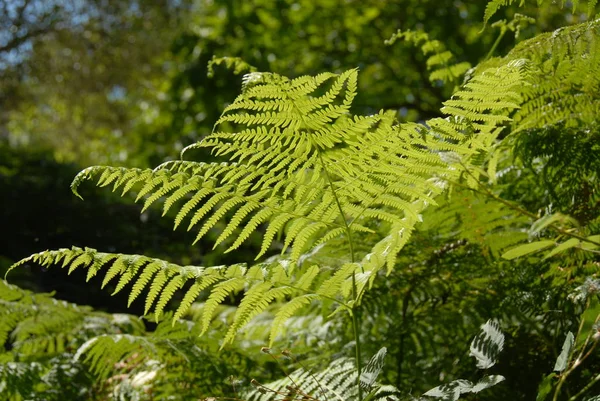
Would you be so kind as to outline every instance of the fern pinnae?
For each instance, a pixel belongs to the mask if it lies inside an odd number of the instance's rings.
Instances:
[[[79,267],[84,266],[89,264],[93,261],[94,257],[91,251],[90,253],[87,247],[85,250],[70,263],[70,268],[69,266],[68,274],[70,274],[76,269]]]
[[[167,267],[166,269],[161,269],[154,277],[148,293],[146,297],[144,308],[144,315],[147,315],[151,309],[156,299],[160,294],[163,288],[174,275],[176,274],[174,270]]]
[[[317,290],[316,294],[324,297],[328,297],[332,298],[336,296],[341,287],[343,282],[354,274],[360,266],[355,263],[346,263],[339,269],[329,278],[322,283]]]
[[[203,187],[195,193],[181,208],[177,214],[174,221],[174,229],[176,229],[182,222],[184,218],[188,216],[201,200],[209,195],[214,193],[213,188]]]
[[[131,282],[141,268],[153,259],[142,255],[124,255],[120,257],[125,260],[126,269],[122,271],[121,276],[112,294],[112,295],[116,294],[122,290],[125,286]]]
[[[202,227],[199,231],[194,241],[194,243],[198,242],[209,230],[217,224],[217,222],[223,218],[227,212],[239,205],[240,203],[244,203],[245,199],[239,196],[235,196],[227,200],[221,204],[211,216],[211,217],[206,220]],[[218,246],[218,242],[215,242],[213,248],[214,249]]]
[[[176,203],[188,194],[192,192],[196,192],[201,190],[201,183],[199,177],[193,176],[188,180],[186,184],[182,186],[166,198],[163,207],[162,216],[165,216],[175,203]]]
[[[199,209],[195,211],[187,228],[187,231],[189,231],[212,209],[220,202],[226,199],[232,195],[228,192],[221,192],[219,193],[214,193]]]
[[[156,304],[155,309],[155,321],[158,322],[160,318],[163,313],[168,301],[172,299],[176,291],[184,285],[188,278],[185,274],[179,274],[170,280],[167,284],[162,290],[159,298]]]
[[[279,307],[271,326],[269,337],[269,347],[272,347],[278,335],[283,334],[283,328],[287,320],[288,320],[299,310],[304,307],[309,305],[319,297],[315,294],[307,294],[296,296],[288,302]]]
[[[291,220],[293,216],[289,214],[280,214],[271,221],[266,230],[262,240],[261,247],[258,253],[259,255],[263,255],[267,252],[273,241],[275,237],[283,228],[287,222]]]
[[[248,222],[244,227],[233,244],[229,247],[228,252],[232,250],[236,249],[245,241],[249,238],[252,233],[256,231],[257,227],[261,224],[265,222],[274,214],[274,210],[270,208],[263,208],[253,215]],[[263,255],[259,253],[255,259],[259,258]]]
[[[259,202],[249,201],[240,207],[234,214],[215,242],[215,246],[220,244],[228,238],[234,233],[235,229],[239,227],[244,219],[245,219],[253,212],[261,206]],[[236,248],[229,248],[224,252],[230,252]]]
[[[223,340],[223,346],[233,341],[234,337],[241,327],[245,326],[252,318],[266,309],[273,298],[273,295],[269,293],[273,285],[271,282],[265,281],[267,282],[260,282],[254,285],[245,293],[244,297],[237,308],[232,322]],[[288,288],[288,293],[292,290]]]
[[[317,241],[325,234],[319,236],[318,234],[328,227],[326,223],[320,222],[314,222],[303,228],[294,239],[292,247],[292,251],[290,257],[293,260],[298,260],[301,255],[306,249],[307,245],[312,241],[310,240]]]
[[[151,262],[145,266],[142,272],[138,277],[132,288],[128,298],[128,306],[130,306],[134,300],[138,297],[147,286],[147,285],[153,278],[156,273],[166,268],[168,263],[158,260],[156,260]]]
[[[106,273],[101,285],[101,288],[104,288],[109,282],[120,274],[127,270],[127,266],[124,258],[117,257]]]
[[[216,284],[213,288],[208,298],[205,303],[201,320],[201,334],[203,334],[207,331],[216,309],[218,305],[220,305],[229,294],[242,290],[246,281],[243,277],[234,277]]]
[[[152,177],[153,172],[149,169],[142,170],[138,169],[131,169],[135,170],[136,174],[131,178],[129,178],[120,183],[123,187],[121,191],[121,196],[123,196],[134,188],[136,184],[145,182]],[[122,176],[125,178],[127,174]]]
[[[201,284],[197,280],[186,292],[175,313],[173,319],[172,324],[175,324],[176,321],[184,316],[190,308],[193,303],[197,298],[203,289]]]
[[[179,187],[180,188],[182,187],[188,175],[183,175],[186,173],[179,173],[170,177],[170,181],[163,183],[162,187],[154,192],[151,196],[147,197],[142,208],[141,213],[145,211],[155,202],[168,194]]]
[[[95,257],[93,263],[88,267],[88,271],[86,277],[86,282],[96,275],[97,273],[103,266],[115,261],[120,256],[113,254],[104,254],[104,257]]]

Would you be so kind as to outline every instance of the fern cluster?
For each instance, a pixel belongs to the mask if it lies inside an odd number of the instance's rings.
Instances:
[[[175,226],[189,218],[188,230],[201,225],[196,241],[222,221],[222,229],[215,246],[230,239],[229,251],[235,249],[262,225],[266,225],[258,258],[266,253],[277,236],[283,235],[283,251],[291,247],[290,261],[221,267],[180,266],[143,256],[112,254],[77,248],[43,252],[17,263],[13,268],[30,261],[49,266],[61,263],[72,271],[81,267],[88,269],[88,279],[96,275],[102,266],[109,266],[103,285],[120,275],[115,293],[131,282],[130,303],[148,288],[145,304],[146,313],[153,311],[158,319],[177,290],[191,282],[174,317],[179,319],[204,290],[209,290],[202,320],[203,332],[207,330],[215,309],[232,293],[245,292],[223,344],[232,342],[237,331],[272,303],[291,299],[282,304],[273,323],[271,342],[276,337],[286,319],[315,300],[332,300],[347,308],[357,302],[382,268],[392,269],[398,252],[407,241],[422,212],[445,187],[444,180],[459,178],[461,166],[472,165],[488,149],[509,119],[508,114],[518,107],[522,65],[518,62],[477,75],[444,106],[448,118],[429,120],[426,125],[396,123],[392,114],[383,112],[372,116],[350,116],[349,109],[356,92],[357,71],[289,79],[273,74],[251,74],[247,76],[244,91],[224,112],[215,127],[215,132],[190,148],[207,147],[218,157],[228,157],[228,162],[201,163],[188,161],[170,162],[151,170],[104,167],[91,167],[81,172],[71,185],[75,194],[82,180],[99,176],[98,186],[111,185],[124,193],[138,188],[137,200],[145,198],[143,210],[162,199],[165,214],[179,202]],[[350,247],[350,261],[336,271],[316,266],[296,266],[302,254],[311,247],[340,237]],[[390,231],[359,263],[355,262],[352,236],[381,226]]]

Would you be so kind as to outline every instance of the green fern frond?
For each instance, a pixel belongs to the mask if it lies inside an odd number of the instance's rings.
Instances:
[[[102,286],[117,278],[114,294],[131,285],[129,304],[146,290],[145,313],[153,312],[158,320],[175,293],[184,287],[183,302],[174,316],[182,317],[201,291],[209,291],[200,323],[203,333],[207,330],[217,307],[231,294],[246,291],[223,343],[231,342],[238,331],[257,315],[286,297],[307,296],[304,301],[284,309],[271,332],[272,342],[283,322],[311,300],[333,300],[343,308],[350,299],[357,303],[384,265],[391,272],[398,252],[408,240],[423,211],[446,188],[445,179],[458,180],[461,170],[476,163],[479,156],[489,150],[520,101],[523,63],[517,61],[478,74],[447,102],[443,111],[450,117],[430,120],[424,125],[412,123],[397,125],[393,113],[383,112],[369,116],[352,116],[349,111],[356,93],[357,70],[290,79],[273,74],[254,74],[247,82],[241,95],[227,108],[216,124],[214,132],[192,147],[210,148],[215,155],[228,157],[228,163],[168,162],[152,170],[132,169],[98,166],[84,169],[72,183],[74,194],[83,180],[98,178],[98,185],[126,192],[137,190],[137,201],[144,199],[144,209],[161,199],[164,203],[163,213],[181,204],[175,220],[176,227],[189,217],[188,229],[200,226],[196,241],[221,222],[228,222],[215,244],[233,238],[229,250],[237,249],[261,225],[267,226],[257,258],[267,252],[275,238],[282,235],[284,252],[289,246],[291,261],[283,270],[277,262],[260,264],[248,268],[243,265],[207,268],[190,266],[184,267],[144,256],[103,253],[89,248],[64,249],[39,253],[15,264],[11,269],[31,261],[46,266],[61,263],[70,270],[88,268],[88,279],[108,266]],[[371,226],[382,226],[390,232],[358,263],[344,263],[336,270],[296,266],[304,252],[315,244],[340,238],[352,247],[352,235],[372,231]]]
[[[423,224],[419,226],[419,231],[431,231],[434,236],[450,239],[455,238],[464,240],[472,244],[477,244],[490,250],[491,254],[497,257],[502,250],[529,237],[525,229],[530,223],[530,218],[516,213],[504,205],[491,199],[486,199],[473,193],[462,190],[455,190],[451,196],[436,208],[429,209],[424,213]]]
[[[420,46],[423,54],[428,57],[426,61],[427,70],[430,71],[429,79],[431,82],[440,81],[447,83],[457,84],[464,75],[471,67],[470,63],[466,62],[456,62],[454,54],[447,49],[443,43],[438,40],[431,39],[427,33],[421,30],[414,31],[408,30],[405,31],[399,30],[384,42],[388,45],[394,44],[398,40],[402,40],[411,43],[415,46]]]
[[[200,334],[206,333],[218,307],[230,296],[243,291],[244,295],[221,345],[233,343],[236,334],[256,316],[271,307],[278,310],[271,333],[271,342],[275,339],[287,320],[300,310],[302,306],[308,305],[314,300],[326,300],[335,301],[343,305],[346,300],[351,298],[349,288],[353,274],[359,277],[359,289],[363,289],[368,283],[360,281],[360,264],[348,264],[338,271],[322,270],[313,265],[302,269],[287,261],[281,261],[257,264],[247,269],[245,265],[218,266],[214,267],[181,266],[161,260],[138,255],[111,254],[99,252],[93,249],[72,248],[35,254],[13,265],[11,269],[32,262],[47,267],[58,265],[73,271],[73,266],[84,269],[94,269],[96,274],[102,268],[108,267],[103,286],[113,279],[119,277],[114,293],[121,291],[130,284],[129,305],[145,291],[145,313],[153,312],[155,321],[160,320],[169,302],[174,298],[175,292],[183,290],[183,299],[174,315],[173,322],[184,316],[202,291],[209,291],[200,318]],[[0,320],[0,334],[11,329],[10,322]],[[284,301],[287,297],[299,299],[288,304]],[[56,320],[55,324],[64,326],[65,322]],[[80,315],[75,315],[75,319],[81,319]],[[40,328],[40,333],[48,329]]]
[[[363,223],[374,221],[389,224],[396,233],[394,252],[387,252],[388,270],[393,264],[395,254],[408,239],[412,227],[419,219],[419,211],[445,188],[439,182],[457,173],[441,155],[452,151],[462,163],[469,164],[470,157],[487,150],[519,101],[520,65],[514,63],[477,76],[446,103],[445,112],[451,116],[450,120],[436,119],[428,121],[428,127],[415,124],[396,125],[393,113],[381,113],[365,117],[349,115],[349,109],[356,94],[357,71],[350,70],[338,75],[330,73],[290,80],[275,74],[255,74],[240,96],[227,108],[215,125],[215,132],[190,147],[210,148],[215,155],[228,157],[228,163],[169,162],[152,170],[93,167],[82,171],[73,182],[74,193],[83,180],[99,176],[98,186],[113,183],[113,190],[131,191],[140,183],[137,200],[146,196],[144,209],[160,199],[164,201],[163,213],[183,202],[175,219],[175,227],[189,217],[188,230],[199,226],[196,242],[220,222],[227,222],[214,245],[231,240],[228,251],[236,249],[262,225],[267,226],[257,259],[267,252],[276,237],[283,233],[283,250],[291,249],[291,259],[296,260],[311,246],[340,236],[351,242],[350,232],[370,231]]]

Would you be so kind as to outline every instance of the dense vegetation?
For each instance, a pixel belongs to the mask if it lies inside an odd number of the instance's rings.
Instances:
[[[599,400],[600,266],[600,20],[595,19],[596,2],[515,2],[345,1],[258,1],[140,2],[84,1],[85,9],[56,2],[16,1],[1,9],[0,19],[12,28],[0,37],[1,98],[0,186],[6,200],[1,217],[9,239],[0,250],[0,270],[8,281],[0,281],[0,400],[429,400]]]

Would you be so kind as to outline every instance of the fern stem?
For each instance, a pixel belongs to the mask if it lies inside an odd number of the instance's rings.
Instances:
[[[600,381],[600,374],[596,376],[583,388],[583,389],[573,396],[569,398],[569,401],[574,401],[578,398],[583,395],[593,386],[599,381]]]
[[[354,271],[352,274],[352,290],[354,302],[350,311],[352,319],[353,332],[355,344],[355,352],[357,371],[358,401],[362,401],[363,397],[363,391],[360,384],[362,372],[361,350],[360,335],[360,321],[358,301],[358,294],[355,275]],[[346,233],[347,232],[351,263],[355,263],[353,242],[350,228],[347,221],[340,202],[338,198],[330,176],[322,158],[322,154],[318,151],[319,158],[329,184],[332,193],[344,224]],[[364,274],[364,270],[361,264],[361,269]]]
[[[318,152],[319,158],[329,184],[332,193],[339,211],[348,237],[349,249],[351,258],[351,262],[354,263],[355,259],[354,258],[354,253],[353,242],[350,228],[347,221],[340,202],[338,198],[330,176],[328,171],[323,161],[322,156],[320,152]],[[363,269],[361,265],[361,270]]]
[[[486,61],[492,57],[492,56],[499,44],[506,32],[507,31],[505,27],[502,27],[500,33],[485,58],[484,61]]]
[[[356,284],[355,273],[352,273],[352,286],[353,296],[355,300],[352,311],[352,319],[353,331],[355,343],[355,354],[357,369],[358,401],[362,401],[363,397],[363,393],[361,385],[362,366],[361,355],[361,351],[360,334],[359,330],[360,326],[360,318],[359,313],[358,306],[356,306],[357,296],[357,288]]]

